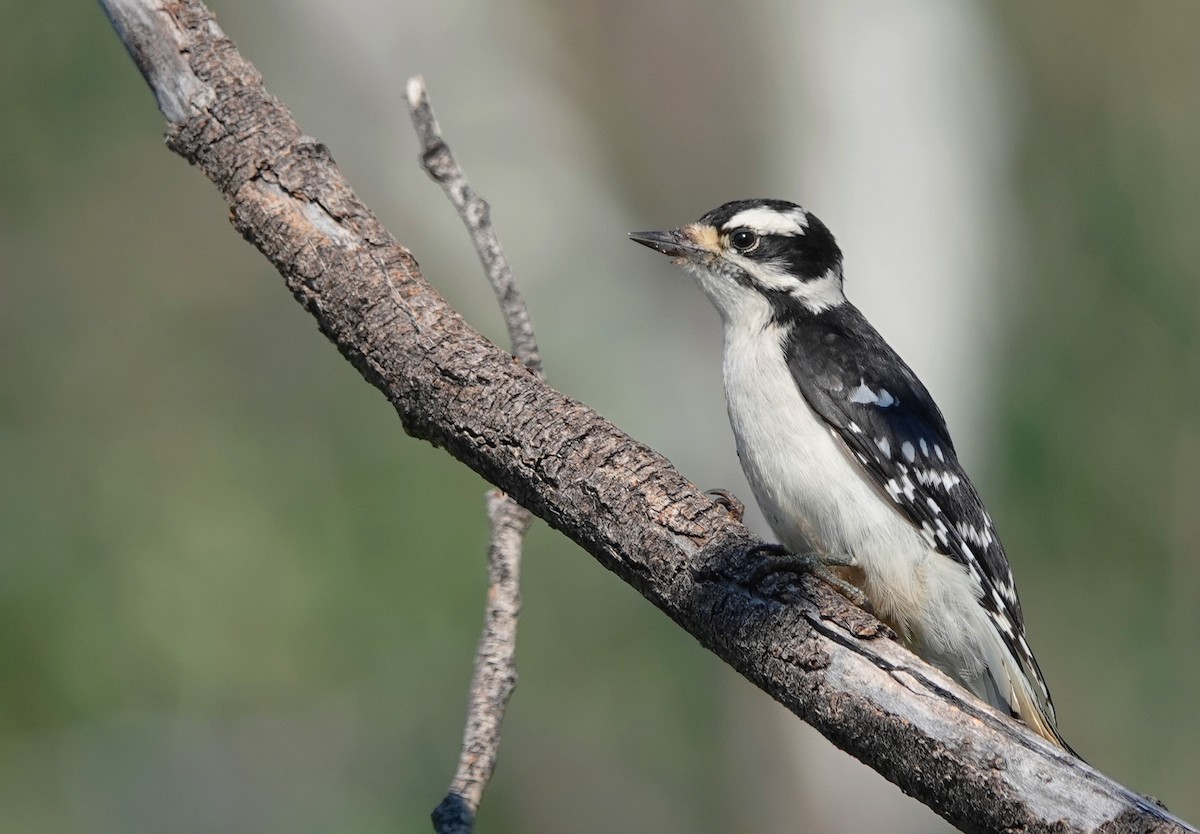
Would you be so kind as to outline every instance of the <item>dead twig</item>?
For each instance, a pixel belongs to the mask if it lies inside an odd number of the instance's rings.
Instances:
[[[490,206],[470,185],[443,138],[427,97],[423,79],[418,76],[410,79],[407,85],[407,98],[414,126],[422,143],[422,163],[429,176],[439,183],[457,210],[470,233],[478,255],[499,302],[507,326],[513,354],[538,376],[542,376],[542,365],[528,309],[514,279],[490,220]]]
[[[487,509],[491,527],[491,541],[489,549],[489,587],[484,627],[477,651],[470,692],[468,713],[459,761],[447,795],[432,813],[434,828],[440,834],[467,834],[472,831],[478,807],[495,767],[500,736],[500,727],[507,702],[517,683],[515,663],[516,629],[520,606],[519,575],[522,540],[531,520],[531,515],[498,489],[487,493]]]
[[[447,794],[431,815],[438,834],[469,834],[472,830],[481,799],[497,763],[502,717],[518,679],[515,663],[516,632],[520,606],[520,565],[523,537],[531,521],[531,514],[498,489],[487,492],[487,510],[491,528],[489,555],[489,581],[484,628],[477,649],[470,691],[468,713],[458,765]],[[490,220],[490,206],[470,185],[443,138],[429,102],[423,79],[418,76],[407,81],[407,97],[410,115],[422,145],[422,163],[429,176],[441,185],[467,228],[498,301],[507,327],[514,355],[537,375],[542,376],[541,361],[529,313]]]

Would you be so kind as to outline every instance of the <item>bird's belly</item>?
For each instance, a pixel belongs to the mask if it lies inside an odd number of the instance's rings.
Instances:
[[[739,458],[757,501],[773,531],[792,550],[815,546],[831,553],[847,553],[871,562],[878,551],[928,547],[913,527],[882,499],[887,498],[852,459],[824,422],[798,397],[798,413],[778,421],[772,426],[746,424],[736,427],[740,420],[733,413]],[[817,539],[806,543],[806,536]]]
[[[948,581],[957,582],[961,568],[931,549],[916,529],[883,501],[874,485],[859,471],[823,423],[810,432],[785,432],[770,439],[743,434],[737,449],[756,500],[776,536],[790,551],[852,558],[856,568],[846,576],[863,590],[878,615],[910,643],[921,639],[932,596],[943,596],[940,590]]]
[[[928,609],[931,571],[941,574],[942,562],[950,561],[932,551],[919,532],[898,513],[825,422],[804,400],[781,356],[776,363],[769,351],[760,351],[750,373],[743,373],[736,356],[732,364],[727,350],[725,373],[727,403],[741,463],[757,502],[775,535],[790,550],[853,557],[862,574],[855,578],[878,613],[906,638],[921,630],[918,622]]]

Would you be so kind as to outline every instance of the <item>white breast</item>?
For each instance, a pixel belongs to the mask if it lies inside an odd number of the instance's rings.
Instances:
[[[751,327],[742,317],[735,327],[725,327],[724,378],[728,409],[742,466],[759,505],[780,542],[796,553],[814,545],[825,553],[854,556],[864,575],[863,589],[878,612],[908,639],[920,640],[931,605],[939,605],[942,598],[953,599],[955,609],[973,599],[965,571],[948,558],[931,550],[917,530],[898,513],[820,416],[813,411],[798,390],[784,357],[781,328],[772,322],[767,309]]]

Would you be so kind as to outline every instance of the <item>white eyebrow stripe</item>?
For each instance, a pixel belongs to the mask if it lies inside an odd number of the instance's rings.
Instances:
[[[795,236],[804,234],[808,225],[807,214],[801,209],[782,211],[761,207],[756,207],[742,210],[721,226],[723,230],[731,230],[742,226],[763,234],[773,234]]]

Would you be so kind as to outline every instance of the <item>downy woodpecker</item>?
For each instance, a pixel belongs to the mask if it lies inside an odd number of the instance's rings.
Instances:
[[[724,332],[723,375],[729,416],[740,460],[755,497],[777,538],[796,555],[813,543],[823,550],[815,558],[825,565],[851,565],[845,576],[861,590],[878,616],[896,631],[909,648],[995,708],[1019,719],[1056,745],[1070,750],[1058,734],[1050,695],[1024,634],[1022,612],[1006,555],[981,499],[959,463],[941,412],[921,382],[843,293],[842,254],[827,226],[802,207],[783,200],[757,199],[726,203],[678,230],[631,233],[631,239],[674,258],[691,272],[722,317]]]

